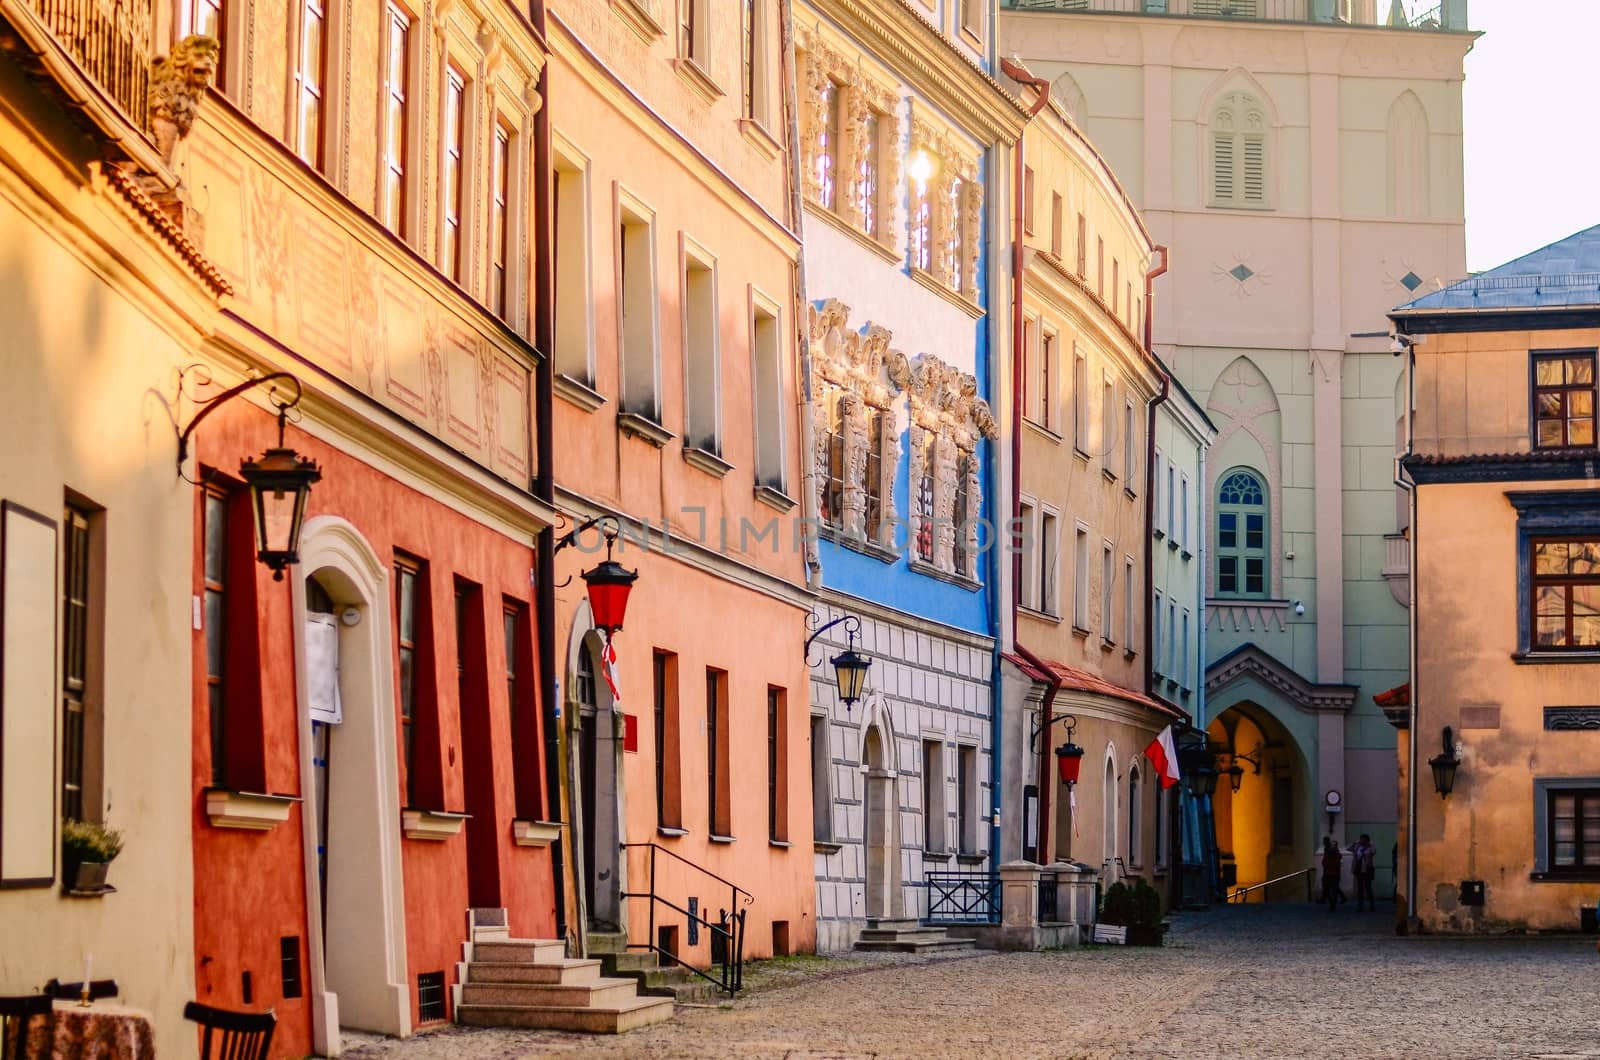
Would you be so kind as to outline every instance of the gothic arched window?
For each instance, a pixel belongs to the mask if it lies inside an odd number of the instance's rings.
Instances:
[[[1217,557],[1216,588],[1218,595],[1265,598],[1268,591],[1267,562],[1267,496],[1262,481],[1252,470],[1239,469],[1226,473],[1220,483],[1217,496],[1216,553]]]
[[[1232,92],[1223,96],[1212,113],[1210,123],[1211,205],[1219,207],[1267,208],[1267,183],[1268,121],[1265,109],[1256,97],[1244,92]]]

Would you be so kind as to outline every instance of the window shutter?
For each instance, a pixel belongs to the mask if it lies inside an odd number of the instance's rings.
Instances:
[[[1243,201],[1253,203],[1264,203],[1266,199],[1264,164],[1265,143],[1261,135],[1244,135],[1243,140]]]
[[[1232,202],[1235,197],[1235,145],[1234,136],[1230,133],[1214,133],[1213,138],[1213,198],[1219,202]]]

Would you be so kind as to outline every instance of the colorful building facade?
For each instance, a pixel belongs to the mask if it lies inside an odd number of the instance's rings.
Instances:
[[[1600,228],[1594,228],[1410,302],[1390,315],[1406,351],[1408,407],[1402,439],[1414,565],[1411,581],[1413,664],[1410,681],[1383,697],[1400,732],[1402,865],[1400,914],[1411,929],[1431,932],[1577,931],[1593,907],[1600,870],[1600,715],[1593,705],[1593,666],[1600,657],[1600,497],[1595,480],[1596,347],[1600,345],[1600,305],[1593,280],[1600,267]]]
[[[1205,695],[1217,750],[1248,763],[1243,789],[1218,800],[1218,839],[1225,879],[1253,884],[1306,867],[1325,833],[1342,841],[1368,831],[1385,855],[1394,844],[1392,733],[1370,696],[1401,681],[1407,671],[1400,575],[1407,562],[1392,486],[1399,370],[1380,335],[1388,308],[1427,283],[1464,272],[1461,118],[1462,58],[1473,43],[1463,2],[1412,15],[1410,4],[1380,13],[1373,3],[1170,5],[1133,14],[1117,3],[1007,2],[1001,9],[1001,48],[1021,56],[1100,147],[1140,208],[1155,240],[1176,249],[1155,313],[1156,350],[1217,427],[1202,482],[1207,522]],[[1378,890],[1389,889],[1392,859],[1379,857]]]

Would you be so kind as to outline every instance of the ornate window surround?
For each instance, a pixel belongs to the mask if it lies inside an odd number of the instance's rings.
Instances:
[[[819,378],[813,408],[814,425],[813,460],[817,471],[818,511],[827,479],[830,438],[836,413],[843,436],[843,525],[823,524],[821,534],[836,542],[888,561],[898,558],[895,533],[899,520],[893,506],[895,476],[899,460],[898,398],[911,379],[910,363],[902,352],[891,348],[892,335],[889,330],[869,322],[859,330],[848,327],[850,308],[835,298],[809,308],[809,333],[813,366]],[[869,485],[866,480],[869,453],[874,440],[868,436],[873,411],[881,413],[878,495],[882,500],[876,533],[869,538],[866,525]]]
[[[898,258],[901,117],[899,93],[890,79],[869,72],[860,58],[823,39],[815,30],[800,30],[796,43],[801,73],[800,140],[804,193],[807,201],[822,216],[838,220],[849,233]],[[835,207],[824,206],[818,169],[828,117],[824,99],[830,81],[840,95],[841,141],[832,160],[836,175]],[[857,195],[861,158],[874,147],[878,156],[877,186],[874,205],[876,233],[868,233],[867,218]],[[877,144],[868,144],[869,117],[876,116]]]
[[[922,561],[912,549],[910,564],[912,569],[975,586],[978,582],[978,529],[983,507],[976,455],[978,441],[998,439],[998,429],[987,402],[977,396],[977,379],[930,354],[921,354],[911,364],[907,387],[910,402],[909,481],[916,485],[929,473],[928,461],[932,459],[933,501],[933,563]],[[909,539],[915,541],[922,531],[925,517],[918,506],[912,505]],[[965,490],[958,490],[958,473],[965,468]],[[964,494],[966,511],[956,511],[958,494]],[[957,534],[961,536],[961,548],[957,548]]]
[[[928,183],[920,189],[908,185],[909,214],[915,217],[917,203],[925,198],[931,205],[934,250],[931,271],[912,266],[912,274],[944,294],[954,295],[968,311],[981,312],[977,305],[981,280],[979,268],[983,230],[984,185],[981,178],[980,153],[929,114],[912,109],[910,152],[925,151],[934,161],[934,172]],[[951,207],[955,181],[960,181],[962,197],[957,217]]]

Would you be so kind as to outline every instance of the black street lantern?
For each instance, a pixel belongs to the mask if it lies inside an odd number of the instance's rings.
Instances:
[[[1055,748],[1060,782],[1070,788],[1075,785],[1079,778],[1084,749],[1072,742],[1069,729],[1068,742]]]
[[[629,571],[610,557],[610,541],[608,540],[608,557],[591,570],[583,572],[581,576],[586,583],[594,627],[605,632],[608,638],[614,633],[622,630],[629,593],[638,576],[637,571]]]
[[[259,459],[242,461],[240,472],[251,492],[259,560],[274,572],[274,580],[282,581],[285,567],[297,562],[300,536],[311,485],[320,480],[320,469],[313,460],[301,457],[283,444],[285,413],[279,412],[279,445],[266,451]]]
[[[1429,760],[1436,790],[1443,798],[1448,799],[1453,789],[1460,761],[1454,752],[1453,732],[1451,726],[1444,726],[1443,731],[1443,752]]]
[[[1214,795],[1218,779],[1218,770],[1207,766],[1195,769],[1190,773],[1191,781],[1191,789],[1194,795],[1208,797]]]
[[[813,630],[806,642],[804,649],[808,665],[819,665],[820,659],[813,663],[810,653],[812,646],[823,632],[837,625],[843,626],[848,638],[846,649],[829,660],[835,671],[838,694],[848,711],[861,697],[865,689],[865,682],[872,660],[855,650],[856,638],[860,630],[860,619],[852,615],[844,615],[823,624],[820,616],[813,612],[807,618],[807,627]]]
[[[1230,779],[1230,785],[1232,793],[1237,793],[1241,790],[1244,771],[1235,761],[1226,771]],[[1213,791],[1215,786],[1215,778],[1213,775],[1212,783]]]

